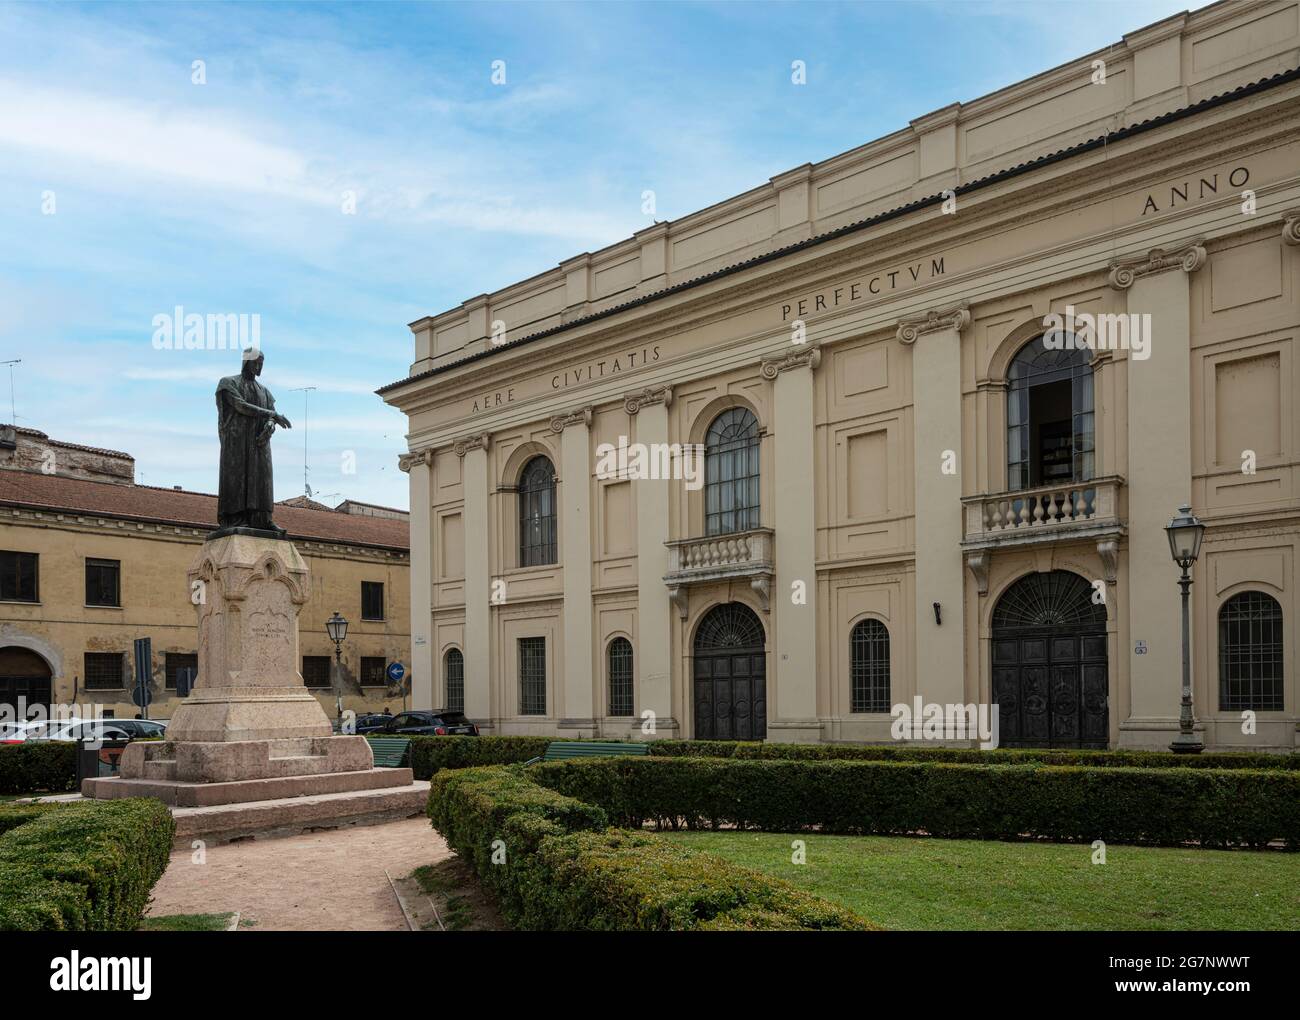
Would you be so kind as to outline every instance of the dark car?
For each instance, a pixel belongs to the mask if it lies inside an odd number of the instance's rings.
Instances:
[[[408,735],[479,735],[478,728],[461,712],[442,709],[431,711],[409,711],[393,716],[383,728],[372,732]]]
[[[126,719],[115,719],[107,720],[111,725],[124,730],[132,739],[159,737],[165,737],[166,729],[165,723],[154,720]]]
[[[364,734],[383,730],[394,718],[392,714],[371,713],[356,716],[354,733],[359,734]]]

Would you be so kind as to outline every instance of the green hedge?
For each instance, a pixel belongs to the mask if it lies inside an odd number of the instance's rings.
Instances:
[[[1072,765],[1101,767],[1251,769],[1300,769],[1300,754],[1209,753],[1187,757],[1163,751],[1082,751],[1039,749],[996,749],[990,750],[894,745],[818,744],[780,744],[749,742],[674,740],[656,740],[648,743],[650,756],[764,759],[938,762],[973,764],[1019,764]],[[411,765],[417,779],[429,779],[444,767],[452,769],[523,762],[542,755],[554,738],[531,736],[433,737],[415,736],[411,738]]]
[[[0,930],[71,930],[86,931],[135,930],[148,905],[151,889],[167,867],[175,824],[167,807],[155,799],[135,798],[100,802],[77,803],[53,807],[12,805],[10,817],[26,810],[32,817],[0,834]]]
[[[443,769],[461,769],[473,767],[523,762],[542,755],[554,738],[526,736],[417,736],[411,736],[409,763],[417,780],[430,779]]]
[[[542,787],[516,766],[442,771],[432,779],[428,812],[434,826],[495,894],[505,916],[517,927],[534,930],[837,929],[868,930],[876,927],[846,910],[780,881],[648,835],[609,829],[602,809]]]
[[[1062,842],[1105,840],[1118,843],[1221,846],[1261,846],[1277,839],[1300,849],[1300,773],[1278,770],[1156,769],[948,764],[932,763],[621,757],[540,763],[528,771],[543,786],[602,808],[614,824],[636,828],[647,821],[663,826],[714,827],[728,825],[782,833],[813,829],[827,833],[926,834],[945,837],[1000,839],[1041,838]]]
[[[28,741],[23,743],[0,745],[0,794],[22,794],[38,792],[70,792],[76,790],[76,760],[77,744],[70,742],[48,741]]]
[[[1300,754],[1232,753],[1207,753],[1199,755],[1180,755],[1165,751],[1115,751],[1002,748],[988,750],[900,745],[815,744],[783,744],[725,741],[661,740],[650,743],[650,754],[657,756],[687,756],[716,758],[933,762],[972,764],[1032,764],[1099,767],[1253,769],[1300,769]]]

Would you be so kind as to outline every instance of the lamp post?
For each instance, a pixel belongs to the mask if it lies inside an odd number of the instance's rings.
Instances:
[[[341,726],[342,719],[341,656],[341,643],[345,640],[348,626],[348,621],[336,610],[331,618],[327,620],[325,625],[328,636],[335,644],[335,675],[336,713]]]
[[[1169,747],[1176,753],[1196,754],[1202,751],[1203,745],[1194,733],[1194,719],[1191,684],[1190,648],[1189,594],[1191,583],[1190,568],[1198,558],[1205,527],[1192,513],[1190,505],[1185,504],[1165,528],[1172,556],[1182,571],[1180,582],[1182,607],[1182,688],[1180,714],[1180,732]]]

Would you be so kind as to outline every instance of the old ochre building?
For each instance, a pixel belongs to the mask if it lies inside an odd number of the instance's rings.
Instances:
[[[1292,749],[1297,745],[1300,545],[1300,4],[1218,3],[1130,33],[1105,49],[990,95],[923,115],[901,130],[820,163],[799,166],[748,192],[416,322],[410,374],[379,392],[409,416],[413,705],[459,704],[489,732],[639,737],[648,712],[657,736],[888,742],[894,704],[998,704],[1004,746],[1165,747],[1178,730],[1181,666],[1179,575],[1163,528],[1185,502],[1207,526],[1192,585],[1191,640],[1196,729],[1208,748]]]

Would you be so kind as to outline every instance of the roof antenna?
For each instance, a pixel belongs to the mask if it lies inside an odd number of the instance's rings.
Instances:
[[[313,495],[308,479],[308,394],[312,391],[316,390],[316,386],[306,386],[298,388],[294,388],[290,391],[296,392],[300,391],[304,393],[303,434],[303,455],[304,489],[305,495],[311,499]]]
[[[14,381],[14,366],[21,363],[22,359],[18,358],[5,361],[0,361],[0,364],[8,365],[11,384],[11,420],[14,427],[17,427],[16,407]]]

